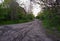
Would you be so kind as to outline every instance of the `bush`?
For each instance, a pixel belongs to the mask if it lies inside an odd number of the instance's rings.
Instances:
[[[23,11],[17,10],[16,16],[18,16],[18,19],[14,20],[11,20],[11,14],[10,16],[11,10],[10,8],[0,8],[0,25],[8,24],[21,23],[27,22],[33,20],[34,18],[33,14],[25,14],[27,13],[23,10],[25,9],[19,8]]]
[[[43,20],[43,22],[44,26],[50,29],[56,28],[56,29],[60,31],[60,13],[59,15],[57,11],[56,13],[56,9],[51,10],[53,9],[49,10],[51,9],[47,9],[42,12],[43,13],[38,14],[37,18],[41,20]]]

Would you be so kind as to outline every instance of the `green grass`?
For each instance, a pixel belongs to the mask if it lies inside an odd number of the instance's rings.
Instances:
[[[28,14],[30,13],[26,14],[28,13],[23,9],[25,8],[19,7],[15,8],[15,11],[14,8],[9,7],[5,8],[2,7],[2,4],[0,4],[0,25],[4,25],[11,24],[23,23],[31,21],[34,19],[34,15],[32,14]]]
[[[31,20],[17,20],[13,21],[9,20],[11,21],[7,20],[9,21],[0,21],[0,25],[5,25],[14,24],[23,23],[33,21]]]

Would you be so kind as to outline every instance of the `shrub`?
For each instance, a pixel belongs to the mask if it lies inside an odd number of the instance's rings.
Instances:
[[[56,9],[52,10],[53,9],[49,10],[51,9],[47,9],[42,12],[43,13],[38,14],[37,18],[41,20],[43,20],[43,22],[44,26],[50,29],[56,28],[56,29],[60,31],[60,15],[57,11],[56,13]]]
[[[16,14],[18,17],[19,18],[15,20],[11,20],[11,14],[10,16],[11,10],[10,8],[0,8],[0,25],[7,24],[11,24],[18,23],[22,23],[30,21],[34,19],[34,18],[33,14],[26,14],[23,10],[22,8],[22,11],[18,10]]]

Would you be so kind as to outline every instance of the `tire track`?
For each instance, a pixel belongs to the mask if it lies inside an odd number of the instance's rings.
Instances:
[[[4,28],[0,28],[2,30],[3,29],[4,30],[8,30],[3,33],[2,34],[0,37],[0,38],[4,38],[2,37],[6,35],[10,35],[12,33],[13,34],[17,32],[17,34],[20,34],[16,37],[14,37],[13,41],[16,41],[14,40],[20,36],[21,38],[18,39],[21,40],[22,40],[29,31],[32,30],[31,24],[32,26],[31,22],[29,25],[28,23],[28,26],[20,28],[21,29],[12,29],[14,28],[7,26],[2,27]],[[11,32],[15,31],[14,32],[14,33]],[[10,33],[9,31],[10,29]],[[31,27],[28,27],[29,26]],[[27,30],[26,31],[26,29],[27,29]],[[5,33],[6,33],[6,34],[5,35]],[[7,36],[7,37],[8,37],[9,36]]]
[[[4,26],[0,27],[0,41],[53,41],[51,39],[47,37],[44,30],[40,21],[35,19],[34,21],[27,23],[21,24],[9,25]]]
[[[17,41],[17,39],[20,41],[22,41],[25,37],[33,28],[31,26],[33,25],[28,25],[31,27],[26,28],[21,31],[20,32],[20,33],[17,37],[13,39],[13,41]],[[26,29],[27,29],[27,30],[26,31]]]

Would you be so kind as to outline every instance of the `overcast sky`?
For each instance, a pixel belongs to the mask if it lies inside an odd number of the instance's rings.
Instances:
[[[29,8],[30,4],[30,1],[28,0],[18,0],[16,1],[20,4],[25,4],[21,6],[23,7],[27,10],[25,11],[28,11],[30,7]],[[31,5],[33,6],[32,9],[34,15],[37,16],[37,15],[41,10],[41,8],[39,4],[32,3]],[[38,1],[39,1],[40,0],[38,0]]]
[[[5,0],[0,0],[0,4],[1,3]]]

